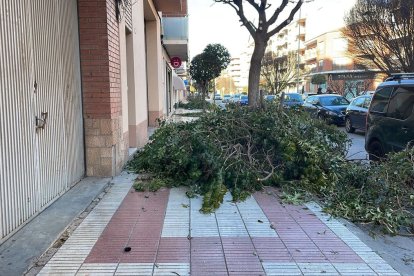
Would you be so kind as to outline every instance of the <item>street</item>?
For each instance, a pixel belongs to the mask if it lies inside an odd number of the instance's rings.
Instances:
[[[339,220],[359,238],[376,252],[390,264],[400,273],[403,275],[414,275],[414,238],[412,237],[384,235],[373,228],[372,225],[354,224],[342,219]],[[365,132],[356,131],[355,133],[346,133],[352,142],[347,155],[347,159],[352,160],[368,160],[368,157],[364,147],[365,139]],[[343,127],[338,128],[345,132],[345,128]]]
[[[352,143],[349,149],[348,150],[347,159],[352,160],[366,160],[368,159],[368,155],[364,148],[365,142],[365,136],[364,132],[357,131],[354,133],[347,133],[349,139],[351,139]],[[344,127],[340,127],[339,129],[340,129],[345,132],[346,132]]]

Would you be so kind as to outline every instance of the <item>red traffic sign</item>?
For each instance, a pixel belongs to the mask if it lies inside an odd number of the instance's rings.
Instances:
[[[178,57],[172,57],[170,61],[171,64],[173,68],[179,68],[181,66],[182,62],[180,58]]]

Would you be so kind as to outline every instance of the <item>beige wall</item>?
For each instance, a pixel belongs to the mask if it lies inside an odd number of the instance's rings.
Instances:
[[[129,147],[142,147],[147,141],[147,124],[148,118],[147,95],[147,81],[146,60],[145,37],[144,6],[144,0],[136,0],[132,7],[133,20],[132,25],[133,28],[132,33],[125,36],[125,31],[120,33],[123,44],[121,51],[126,51],[121,56],[121,61],[124,66],[123,73],[125,72],[126,79],[122,79],[123,96],[123,106],[126,106],[127,113],[124,113],[127,118],[123,120],[123,125],[128,127],[124,131],[125,134],[129,129]]]
[[[165,98],[164,79],[164,71],[162,51],[160,35],[160,22],[158,18],[157,20],[146,21],[146,30],[147,38],[146,36],[147,50],[148,90],[149,119],[149,126],[156,126],[156,119],[164,115]]]
[[[126,47],[126,32],[124,19],[119,25],[119,32],[120,50],[120,54],[121,86],[121,91],[122,113],[122,130],[124,134],[128,132],[128,76],[127,56]]]

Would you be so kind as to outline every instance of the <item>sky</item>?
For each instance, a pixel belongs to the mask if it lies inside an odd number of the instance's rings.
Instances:
[[[189,43],[190,57],[191,59],[202,52],[206,45],[212,43],[219,43],[226,47],[232,56],[238,55],[242,51],[244,50],[248,42],[249,36],[247,29],[240,25],[237,14],[235,13],[234,9],[227,5],[220,3],[216,3],[212,0],[188,0],[189,28]]]
[[[219,43],[225,46],[229,51],[232,56],[239,56],[241,52],[246,49],[249,41],[249,34],[246,28],[240,24],[238,16],[235,11],[230,5],[221,3],[215,3],[214,0],[188,0],[189,28],[189,44],[190,60],[195,56],[203,51],[206,45],[210,43]],[[344,9],[349,9],[356,0],[313,0],[315,9],[324,9],[325,16],[314,18],[308,18],[310,23],[313,20],[317,22],[312,22],[318,33],[324,32],[337,27],[337,23],[339,23],[343,17]],[[303,4],[302,16],[308,13],[312,13],[310,8],[311,4]],[[280,0],[271,0],[268,2],[275,5],[268,11],[268,15],[280,4]],[[248,9],[250,5],[245,4],[249,20],[253,18],[256,12]],[[283,12],[279,19],[285,19],[287,14]],[[289,3],[285,10],[290,11],[291,7]],[[312,36],[311,31],[308,35]]]
[[[235,11],[230,5],[221,3],[215,3],[214,0],[188,0],[189,30],[189,40],[190,59],[202,52],[206,45],[212,43],[219,43],[226,47],[232,56],[237,56],[246,49],[249,42],[249,33],[245,27],[241,25],[239,18]],[[254,22],[257,12],[252,9],[249,4],[245,4],[245,13],[248,19]],[[280,4],[280,1],[271,0],[269,3]],[[269,11],[275,10],[276,6],[275,4]],[[290,11],[290,3],[286,9]]]

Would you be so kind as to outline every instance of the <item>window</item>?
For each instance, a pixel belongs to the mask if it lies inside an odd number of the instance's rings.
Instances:
[[[287,101],[294,102],[302,102],[302,98],[300,94],[286,94],[285,100]]]
[[[403,120],[407,119],[413,113],[414,101],[414,87],[400,87],[395,90],[390,100],[387,116],[398,119]]]
[[[317,68],[317,64],[316,63],[312,63],[308,65],[307,68],[311,73],[316,73]]]
[[[317,104],[318,102],[318,98],[316,97],[309,97],[306,99],[306,103],[313,104]]]
[[[318,65],[318,72],[319,72],[323,71],[324,61],[325,60],[319,60]]]
[[[338,58],[333,58],[333,70],[344,70],[348,68],[348,66],[351,62],[349,58],[344,57],[340,57]]]
[[[351,104],[351,105],[359,107],[363,107],[365,100],[365,98],[358,98],[354,100]]]
[[[340,96],[333,96],[329,97],[321,97],[320,99],[322,107],[323,106],[334,106],[349,105],[349,103],[344,97]]]
[[[318,43],[317,48],[318,46],[318,51],[319,55],[324,55],[325,53],[325,45],[324,41],[322,41]]]
[[[369,97],[365,97],[364,103],[362,107],[368,109],[371,102],[372,97],[368,96]]]
[[[380,88],[375,94],[373,98],[370,111],[382,113],[386,112],[388,108],[388,101],[393,90],[393,87],[383,87],[385,88]]]
[[[343,52],[347,50],[348,48],[348,41],[346,39],[342,38],[337,38],[333,40],[333,47],[335,51],[339,52]]]

